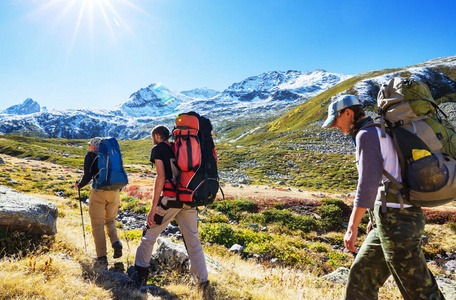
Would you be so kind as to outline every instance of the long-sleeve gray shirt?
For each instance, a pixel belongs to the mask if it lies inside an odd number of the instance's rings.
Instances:
[[[383,165],[383,158],[379,139],[376,127],[369,127],[362,130],[356,135],[356,152],[358,175],[358,184],[354,204],[356,206],[366,208],[373,208],[374,206],[379,185],[382,179]]]

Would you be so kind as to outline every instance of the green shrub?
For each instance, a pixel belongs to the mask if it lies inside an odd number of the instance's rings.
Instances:
[[[265,223],[275,223],[280,224],[287,227],[292,230],[300,230],[307,233],[319,229],[315,218],[311,216],[300,216],[292,214],[288,209],[285,210],[271,209],[262,212],[263,217]]]
[[[242,212],[254,213],[258,211],[258,205],[252,200],[237,199],[235,200],[224,200],[215,202],[208,207],[223,213],[228,216],[229,220],[235,220],[239,221],[242,217]]]
[[[321,218],[322,229],[326,231],[337,231],[343,228],[343,224],[344,222],[342,209],[340,209],[337,205],[331,204],[327,205],[323,205],[317,208],[317,210]]]
[[[214,214],[207,216],[205,221],[209,223],[229,223],[229,219],[226,215],[219,213],[215,213],[217,214]]]
[[[447,224],[451,231],[452,230],[455,234],[456,232],[456,222],[448,222]]]
[[[292,213],[288,210],[270,209],[271,210],[266,210],[262,212],[264,219],[265,223],[278,223],[284,225],[290,224],[293,217]]]
[[[236,243],[234,235],[235,232],[232,226],[224,223],[217,224],[203,224],[200,229],[199,233],[201,240],[207,242],[214,243],[228,247],[230,247]]]
[[[254,254],[266,255],[272,258],[278,258],[280,262],[289,265],[294,265],[298,263],[307,263],[308,259],[306,250],[307,244],[303,241],[299,239],[292,237],[281,236],[277,236],[272,240],[265,241],[261,243],[250,243],[246,246],[249,253]]]
[[[343,213],[344,218],[348,218],[351,212],[351,208],[342,200],[341,199],[329,198],[325,198],[323,199],[322,200],[322,205],[335,205],[341,209]]]
[[[273,239],[269,234],[260,232],[255,232],[249,229],[235,228],[229,224],[223,223],[205,223],[207,224],[202,224],[199,232],[201,240],[207,242],[214,243],[228,247],[228,248],[235,244],[246,245],[250,243],[262,243],[266,241]]]
[[[306,233],[308,233],[312,231],[315,231],[319,229],[318,224],[315,218],[314,217],[305,215],[306,216],[293,216],[292,222],[289,226],[290,229],[295,230],[300,230]]]
[[[309,250],[313,250],[314,252],[323,253],[327,252],[329,251],[328,247],[330,247],[326,244],[323,244],[323,243],[316,241],[318,242],[311,243],[308,247]]]

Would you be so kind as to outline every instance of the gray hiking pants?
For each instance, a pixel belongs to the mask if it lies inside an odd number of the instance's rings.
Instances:
[[[376,204],[374,211],[375,225],[366,238],[350,270],[345,299],[350,300],[371,299],[378,299],[378,291],[390,275],[392,275],[404,299],[408,300],[429,299],[437,300],[445,299],[439,288],[433,275],[428,268],[421,247],[421,241],[425,223],[424,215],[422,209],[418,207],[412,207],[402,210],[388,207],[386,213],[381,213],[381,207]]]
[[[190,271],[198,282],[208,281],[208,274],[204,255],[201,243],[199,239],[198,230],[197,209],[184,204],[182,208],[170,208],[166,210],[159,206],[158,207],[157,214],[164,217],[163,218],[161,225],[155,224],[145,232],[137,249],[135,260],[135,265],[142,267],[149,267],[152,253],[155,242],[159,235],[174,218],[177,223],[185,241],[186,247],[190,260]],[[164,197],[161,201],[166,207],[167,201],[174,201],[175,198]]]

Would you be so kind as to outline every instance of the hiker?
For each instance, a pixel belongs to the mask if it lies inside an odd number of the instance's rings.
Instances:
[[[205,293],[210,290],[210,285],[203,251],[198,234],[198,227],[197,212],[196,208],[177,201],[176,196],[176,191],[168,188],[169,183],[175,181],[178,176],[178,171],[174,164],[175,160],[175,155],[168,140],[170,134],[169,129],[165,126],[157,126],[152,130],[151,135],[154,146],[151,151],[150,162],[156,166],[157,175],[154,185],[154,190],[151,209],[147,217],[147,225],[144,229],[142,238],[136,252],[135,263],[136,278],[138,286],[146,284],[149,271],[152,250],[158,236],[167,226],[173,219],[177,222],[182,233],[187,251],[191,262],[190,271],[196,280],[199,288]]]
[[[93,236],[97,255],[96,264],[101,267],[107,267],[108,263],[107,258],[107,253],[106,240],[104,226],[106,226],[109,238],[114,252],[113,259],[122,257],[122,245],[118,237],[115,219],[118,213],[120,189],[110,190],[103,190],[92,187],[89,198],[89,213],[91,221]],[[99,172],[97,151],[101,143],[102,139],[98,137],[94,137],[88,142],[89,146],[89,151],[86,155],[84,161],[84,171],[83,178],[75,184],[75,189],[80,189],[87,185],[92,179],[95,180]]]
[[[343,134],[349,134],[352,138],[356,148],[356,159],[359,178],[353,208],[344,239],[344,247],[352,252],[356,252],[355,243],[358,233],[358,227],[365,212],[369,209],[370,221],[368,227],[368,234],[351,267],[347,284],[345,299],[378,299],[378,291],[391,274],[394,278],[405,300],[426,299],[445,299],[440,291],[433,275],[428,268],[421,246],[421,240],[425,224],[422,208],[405,203],[401,211],[399,200],[395,203],[393,198],[388,198],[385,209],[383,213],[381,200],[376,200],[380,182],[388,180],[381,175],[384,169],[398,181],[402,181],[400,166],[397,154],[390,136],[382,138],[380,128],[376,126],[361,127],[374,123],[372,119],[366,116],[363,108],[358,98],[351,95],[338,96],[329,106],[327,118],[322,127],[327,128],[339,128]]]

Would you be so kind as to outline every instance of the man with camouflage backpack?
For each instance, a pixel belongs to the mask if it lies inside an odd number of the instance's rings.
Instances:
[[[388,182],[388,179],[382,176],[385,169],[398,182],[402,181],[400,166],[397,154],[392,139],[389,135],[382,137],[381,130],[378,126],[368,126],[374,122],[370,117],[366,117],[363,107],[357,97],[350,95],[338,96],[329,106],[327,119],[323,125],[324,128],[339,128],[343,134],[350,134],[356,147],[356,157],[359,179],[353,208],[344,240],[344,245],[350,252],[356,252],[355,243],[358,233],[358,226],[367,209],[372,219],[368,227],[369,232],[350,270],[346,291],[345,299],[349,300],[370,299],[377,299],[379,289],[391,274],[393,276],[404,298],[408,300],[425,299],[445,299],[439,289],[433,275],[428,268],[421,247],[421,238],[424,231],[425,219],[421,208],[413,205],[406,200],[402,203],[393,197],[387,198],[382,211],[382,202],[377,196],[379,189],[379,183]]]

